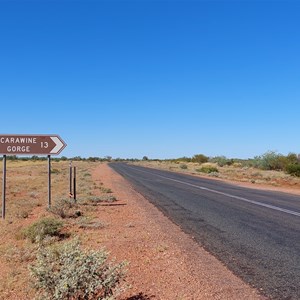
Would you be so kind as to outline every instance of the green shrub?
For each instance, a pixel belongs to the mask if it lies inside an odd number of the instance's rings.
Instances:
[[[216,163],[221,167],[226,166],[224,165],[228,164],[228,160],[229,161],[225,156],[216,156],[218,157],[214,157],[209,160],[210,162],[215,163]]]
[[[237,168],[242,168],[243,166],[244,165],[240,162],[233,162],[232,165],[232,167]]]
[[[217,168],[213,166],[203,166],[200,168],[195,170],[198,172],[207,173],[207,174],[211,173],[215,172],[213,173],[217,173],[219,172]]]
[[[50,212],[61,217],[62,218],[66,218],[77,217],[78,215],[78,209],[77,211],[78,206],[76,205],[72,199],[68,199],[62,198],[55,201],[54,205],[52,205],[49,209]]]
[[[179,164],[181,162],[192,162],[192,158],[186,157],[180,157],[182,158],[178,158],[176,159],[170,160],[170,162],[174,162]],[[167,161],[166,159],[165,161]]]
[[[288,172],[288,168],[290,168],[290,165],[295,165],[299,164],[299,157],[294,153],[290,153],[286,156],[285,156],[274,151],[269,151],[263,154],[264,155],[254,157],[254,159],[248,159],[245,163],[249,166],[254,167],[265,170],[277,170],[281,171],[284,170]]]
[[[101,196],[94,196],[89,198],[88,200],[92,203],[111,203],[117,201],[116,197],[111,195],[103,195]]]
[[[185,164],[181,164],[180,167],[182,169],[188,169],[188,166]]]
[[[38,291],[41,299],[50,300],[80,299],[85,300],[97,299],[108,300],[116,299],[114,295],[121,292],[121,282],[125,275],[124,262],[114,265],[107,262],[108,255],[104,250],[96,251],[85,251],[81,250],[79,241],[76,239],[70,242],[50,247],[41,247],[38,252],[37,256],[37,260],[35,264],[30,266],[31,275],[35,280],[35,287]]]
[[[287,162],[287,158],[281,154],[276,153],[275,151],[269,151],[260,156],[256,156],[252,162],[254,167],[256,167],[265,170],[283,170],[286,168]]]
[[[192,162],[199,163],[201,164],[204,163],[208,162],[208,157],[202,154],[197,154],[192,157]]]
[[[79,228],[86,229],[101,229],[105,227],[105,224],[99,221],[90,220],[86,219],[80,219],[79,223],[78,221]]]
[[[110,188],[100,187],[101,192],[106,193],[113,193],[111,189]]]
[[[296,164],[299,163],[298,155],[294,153],[290,153],[286,156],[286,160],[287,158],[288,163],[292,164]]]
[[[300,164],[289,164],[286,168],[287,173],[294,176],[300,177]]]
[[[59,236],[61,228],[62,228],[63,224],[62,222],[53,218],[44,218],[34,223],[25,229],[23,233],[25,237],[30,239],[32,243],[40,242],[44,240],[47,237]]]

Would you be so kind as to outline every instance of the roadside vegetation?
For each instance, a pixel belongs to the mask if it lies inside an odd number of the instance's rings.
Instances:
[[[52,159],[52,207],[47,209],[47,165],[46,158],[37,157],[23,158],[7,156],[7,194],[6,219],[0,222],[0,252],[2,259],[0,263],[0,295],[6,299],[33,299],[37,297],[44,299],[113,299],[124,289],[125,262],[110,263],[107,252],[101,247],[101,242],[92,249],[89,242],[94,232],[104,230],[109,224],[98,219],[97,212],[106,208],[118,209],[117,201],[112,188],[104,186],[100,179],[94,180],[92,175],[95,168],[102,162],[123,161],[161,169],[229,180],[289,188],[300,188],[300,156],[294,153],[283,155],[274,151],[269,151],[259,156],[244,160],[222,156],[208,157],[203,154],[166,160],[150,159],[145,155],[142,160],[134,159],[120,159],[91,157],[86,159],[80,157]],[[69,167],[70,159],[77,168],[77,201],[69,197]],[[2,170],[0,170],[0,185],[2,182]],[[68,275],[71,269],[73,277]]]
[[[52,161],[52,205],[48,209],[47,196],[47,161],[34,157],[30,159],[19,159],[14,157],[7,162],[7,184],[6,219],[0,222],[0,252],[2,259],[0,263],[0,299],[47,299],[51,300],[74,299],[115,299],[125,288],[126,262],[115,262],[109,258],[108,252],[104,249],[101,243],[91,246],[89,240],[91,235],[100,235],[94,231],[100,231],[108,225],[98,219],[97,210],[118,201],[111,188],[105,187],[100,180],[93,180],[92,175],[94,169],[100,163],[89,160],[77,160],[74,164],[77,168],[77,197],[76,201],[68,196],[69,188],[69,161],[64,159]]]
[[[133,163],[155,168],[159,168],[167,170],[208,176],[228,180],[243,182],[249,182],[253,184],[264,184],[273,186],[295,188],[300,187],[300,156],[295,153],[290,153],[287,155],[283,155],[274,151],[269,151],[259,156],[248,159],[228,158],[224,156],[210,157],[206,156],[203,154],[197,154],[192,157],[182,157],[175,159],[165,159],[167,160],[151,159],[147,158],[147,160],[135,161]]]
[[[131,158],[124,159],[122,158],[112,158],[111,156],[99,157],[93,157],[83,158],[79,156],[68,158],[64,156],[57,158],[52,158],[53,162],[84,162],[88,163],[99,162],[123,162],[136,163],[151,166],[166,168],[170,170],[174,170],[178,169],[182,171],[198,173],[204,173],[209,174],[212,176],[224,178],[229,174],[225,173],[237,173],[239,179],[243,174],[245,177],[249,177],[247,170],[265,171],[273,171],[278,172],[277,175],[289,175],[292,177],[300,177],[300,154],[292,153],[285,155],[279,153],[275,151],[268,151],[263,154],[250,159],[229,158],[222,156],[210,157],[203,154],[196,154],[191,157],[181,157],[174,159],[151,159],[147,156],[143,156],[143,159]],[[8,156],[7,160],[13,161],[17,162],[17,161],[31,164],[33,160],[37,164],[47,160],[47,157],[37,157],[39,156],[26,157]],[[54,167],[52,170],[52,174],[56,174],[62,171]],[[109,193],[109,189],[106,191],[104,186],[99,188],[105,192]],[[84,174],[84,176],[89,176],[89,174]]]
[[[228,166],[241,167],[251,167],[263,170],[269,170],[284,171],[291,175],[300,176],[300,174],[296,170],[300,169],[300,156],[294,153],[290,153],[285,156],[281,154],[274,151],[269,151],[259,156],[257,156],[251,159],[242,159],[226,158],[225,156],[209,157],[202,154],[197,154],[190,158],[186,157],[168,160],[164,160],[165,162],[180,163],[186,162],[187,163],[196,163],[200,164],[209,163],[214,163],[220,167]],[[162,160],[154,160],[158,161],[162,162]]]
[[[108,262],[108,255],[106,251],[102,250],[94,251],[96,250],[83,250],[78,239],[74,239],[67,242],[46,247],[40,247],[37,252],[37,258],[34,264],[30,265],[31,276],[35,279],[34,285],[38,292],[40,299],[50,300],[55,299],[101,299],[105,300],[114,299],[116,294],[121,292],[120,284],[125,275],[124,268],[125,262],[114,265]]]

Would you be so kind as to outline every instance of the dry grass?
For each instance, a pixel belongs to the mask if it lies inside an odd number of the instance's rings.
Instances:
[[[34,299],[35,293],[29,280],[28,264],[35,259],[35,253],[38,246],[23,238],[21,232],[26,228],[41,218],[50,217],[60,218],[47,210],[48,192],[47,161],[7,161],[7,188],[6,219],[0,221],[0,253],[1,257],[0,264],[0,299],[10,300],[15,299]],[[77,202],[81,215],[77,217],[67,217],[63,220],[64,226],[62,230],[65,236],[75,236],[79,235],[82,239],[84,247],[90,247],[91,242],[100,246],[103,241],[111,241],[110,235],[104,232],[112,228],[120,232],[118,228],[111,220],[112,216],[122,209],[122,206],[107,204],[102,204],[103,200],[110,200],[114,197],[112,185],[105,187],[100,176],[95,179],[92,175],[99,162],[73,162],[77,169]],[[218,167],[219,171],[218,176],[222,179],[249,183],[254,186],[263,184],[284,186],[290,188],[300,186],[300,179],[294,178],[281,172],[263,171],[250,168],[242,168],[238,165],[228,167]],[[52,173],[52,204],[54,205],[61,199],[68,199],[69,189],[69,162],[52,162],[52,169],[58,170]],[[186,163],[187,169],[181,169],[180,164],[161,162],[142,162],[143,165],[202,176],[210,176],[197,173],[200,164]],[[157,253],[163,253],[167,251],[165,245],[161,243],[157,247]],[[135,225],[126,219],[127,229],[134,229]],[[2,167],[0,163],[0,184],[2,184]],[[101,234],[95,234],[95,230],[100,230]],[[105,214],[107,219],[102,219]],[[94,198],[96,201],[89,200]]]
[[[28,264],[34,260],[37,247],[22,235],[23,230],[41,218],[50,217],[61,219],[60,217],[48,211],[48,161],[13,161],[7,160],[7,167],[6,220],[0,220],[0,254],[3,259],[0,262],[0,299],[33,299],[35,294],[30,281],[28,269]],[[93,231],[102,229],[104,225],[97,217],[97,207],[90,205],[80,205],[92,197],[107,197],[108,189],[104,187],[102,182],[98,181],[94,182],[91,175],[93,171],[100,163],[79,161],[72,164],[77,167],[77,205],[76,209],[80,210],[80,214],[62,219],[64,224],[63,233],[67,236],[81,235],[83,230],[86,237],[89,230]],[[52,207],[62,199],[69,199],[69,161],[54,162],[54,160],[51,165],[54,171],[51,175],[52,183]],[[2,187],[2,164],[0,164],[0,183]],[[2,188],[0,194],[2,200]]]
[[[248,183],[258,187],[264,185],[264,186],[284,188],[290,189],[291,191],[300,190],[300,178],[294,177],[283,172],[277,171],[266,171],[253,168],[245,167],[238,163],[236,163],[230,166],[225,166],[221,167],[214,163],[207,163],[201,164],[189,162],[190,163],[183,162],[155,161],[140,161],[133,164],[154,168],[178,172],[200,176],[211,177],[216,177],[220,179],[225,180],[236,182]],[[215,167],[218,169],[218,173],[205,174],[197,172],[202,166],[209,167]],[[187,167],[182,168],[183,163]]]

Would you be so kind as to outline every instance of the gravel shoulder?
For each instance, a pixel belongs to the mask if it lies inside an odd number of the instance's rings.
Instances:
[[[136,192],[133,188],[125,179],[115,172],[106,164],[100,164],[94,171],[92,175],[93,181],[101,180],[107,188],[111,188],[119,201],[114,204],[104,207],[97,212],[99,219],[107,225],[99,234],[89,237],[89,244],[103,244],[117,261],[124,260],[129,261],[127,276],[127,282],[131,287],[122,295],[121,300],[148,299],[177,300],[200,299],[265,299],[254,289],[247,285],[230,271],[220,262],[197,244],[192,237],[182,232],[178,226],[174,224],[140,194]]]

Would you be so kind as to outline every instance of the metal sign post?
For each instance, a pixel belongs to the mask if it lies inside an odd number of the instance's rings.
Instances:
[[[72,190],[72,161],[70,161],[69,168],[69,197],[71,198],[73,193]]]
[[[76,167],[74,167],[74,171],[73,184],[73,198],[76,203]]]
[[[48,155],[48,208],[52,207],[51,206],[51,157],[52,156]]]
[[[5,219],[6,200],[6,155],[3,155],[3,174],[2,191],[2,219]]]

